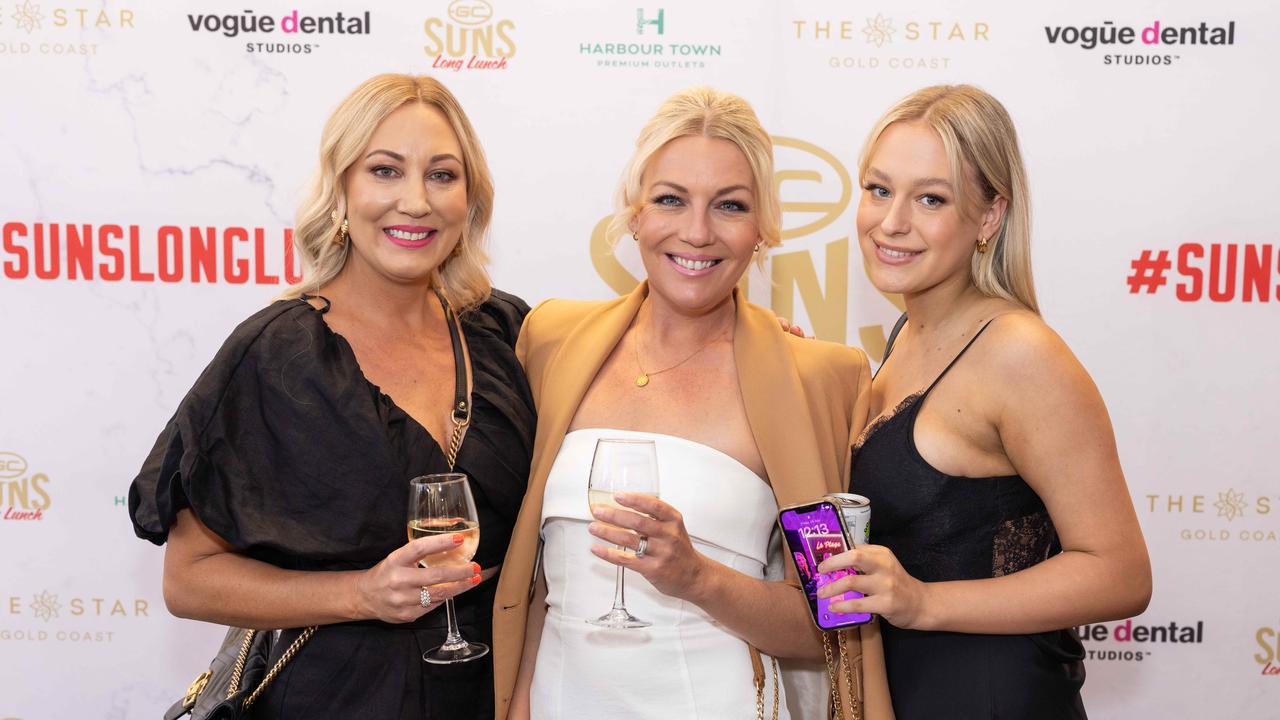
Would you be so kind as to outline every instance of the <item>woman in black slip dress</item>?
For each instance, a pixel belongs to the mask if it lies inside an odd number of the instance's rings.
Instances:
[[[881,292],[902,294],[907,305],[872,387],[872,421],[852,449],[851,489],[870,498],[874,510],[871,543],[826,561],[821,571],[852,567],[860,571],[820,590],[828,598],[855,589],[865,598],[832,603],[833,611],[879,614],[894,711],[900,720],[923,718],[1082,718],[1083,649],[1072,628],[1080,624],[1130,617],[1144,610],[1152,592],[1149,559],[1121,470],[1106,409],[1091,379],[1058,336],[1039,317],[1030,271],[1027,186],[1013,125],[999,101],[971,86],[937,86],[918,91],[892,107],[872,131],[862,154],[859,174],[864,186],[856,220],[867,273]]]
[[[130,512],[137,535],[158,544],[167,543],[164,574],[166,604],[175,615],[242,627],[284,629],[269,664],[308,626],[319,626],[249,711],[260,718],[493,718],[492,665],[490,657],[452,665],[427,664],[422,655],[445,639],[444,599],[454,597],[462,637],[491,645],[492,593],[527,480],[535,419],[531,394],[512,347],[527,308],[518,298],[490,289],[482,244],[492,208],[492,188],[483,155],[466,116],[447,90],[431,78],[384,74],[363,83],[336,109],[325,127],[318,180],[299,214],[295,243],[308,268],[306,280],[238,326],[179,406],[130,488]],[[451,469],[447,451],[457,398],[471,406],[454,469],[469,476],[482,530],[474,562],[423,569],[420,558],[454,547],[449,535],[405,541],[409,479]]]

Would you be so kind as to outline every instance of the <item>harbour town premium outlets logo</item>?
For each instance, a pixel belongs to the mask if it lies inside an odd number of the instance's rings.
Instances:
[[[514,37],[515,21],[498,17],[493,5],[486,0],[454,0],[447,5],[447,17],[430,17],[423,22],[423,30],[426,37],[425,54],[432,58],[432,69],[456,71],[469,70],[506,70],[509,66],[509,60],[515,56],[517,48]]]
[[[1155,646],[1173,645],[1202,644],[1204,640],[1204,620],[1188,623],[1170,622],[1166,624],[1143,624],[1131,618],[1112,625],[1100,623],[1080,626],[1076,629],[1082,642],[1086,644],[1086,661],[1095,660],[1129,662],[1139,662],[1151,657]]]
[[[1280,496],[1247,493],[1230,487],[1217,492],[1202,494],[1148,494],[1135,504],[1149,515],[1160,516],[1164,514],[1193,522],[1178,530],[1178,538],[1185,541],[1208,542],[1242,542],[1280,544],[1280,532],[1276,528],[1280,507]]]
[[[1218,47],[1235,45],[1236,21],[1230,21],[1225,25],[1211,25],[1205,22],[1184,25],[1156,20],[1146,25],[1119,25],[1109,20],[1099,25],[1075,26],[1044,26],[1046,40],[1051,45],[1073,46],[1083,51],[1101,51],[1102,65],[1129,66],[1167,66],[1182,60],[1182,53],[1198,46]],[[1144,50],[1140,54],[1133,50]]]
[[[636,8],[633,16],[621,11],[616,14],[618,21],[607,38],[578,41],[578,55],[590,58],[596,67],[651,70],[667,70],[702,69],[723,55],[722,45],[690,37],[683,30],[691,25],[683,20],[679,8],[673,10],[663,7],[650,9]]]
[[[0,520],[7,521],[42,521],[52,502],[49,486],[50,480],[46,473],[31,472],[27,460],[16,452],[0,451],[0,505],[3,509]]]
[[[791,19],[788,23],[793,41],[832,50],[825,60],[830,67],[855,70],[941,70],[953,67],[952,51],[968,46],[983,46],[991,41],[991,26],[987,21],[947,18],[911,17],[903,18],[878,13],[857,19],[836,17]]]
[[[99,46],[98,42],[85,42],[85,37],[99,38],[109,33],[136,30],[136,16],[133,8],[110,8],[70,6],[25,0],[17,3],[0,3],[0,56],[37,54],[59,56],[97,56]]]
[[[310,54],[321,46],[312,39],[317,36],[335,36],[368,35],[371,30],[371,15],[370,11],[344,12],[322,15],[309,15],[295,9],[276,16],[258,13],[250,8],[237,13],[187,13],[186,18],[191,31],[200,33],[220,35],[232,39],[245,39],[244,48],[245,53],[290,54]]]

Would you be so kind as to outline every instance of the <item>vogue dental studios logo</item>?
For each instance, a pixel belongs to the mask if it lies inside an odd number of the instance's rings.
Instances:
[[[0,4],[0,58],[7,55],[96,56],[99,49],[98,39],[119,32],[130,32],[136,29],[136,14],[131,7],[102,8],[69,6],[25,0],[24,2]],[[94,38],[93,42],[84,39]]]
[[[1051,45],[1073,46],[1084,51],[1101,51],[1102,65],[1125,66],[1168,66],[1182,60],[1182,54],[1189,48],[1204,46],[1212,48],[1235,45],[1236,21],[1230,21],[1223,25],[1214,25],[1204,22],[1186,25],[1156,20],[1146,25],[1120,25],[1108,20],[1099,25],[1083,26],[1044,26],[1046,41]]]
[[[783,219],[782,246],[770,251],[766,264],[766,279],[757,298],[751,283],[754,271],[748,273],[739,284],[752,300],[771,308],[777,315],[795,320],[820,339],[842,343],[852,342],[848,334],[851,262],[856,263],[856,272],[861,273],[861,257],[849,232],[851,223],[839,222],[853,199],[854,185],[847,169],[835,155],[812,143],[795,138],[774,136],[775,178],[782,200]],[[595,226],[590,237],[591,260],[597,273],[616,293],[625,294],[635,288],[643,272],[629,236],[618,241],[616,250],[609,242],[606,230],[612,216],[603,217]],[[879,325],[859,326],[857,341],[870,355],[878,357],[884,352],[885,328]]]
[[[26,522],[43,520],[52,503],[49,477],[43,472],[32,472],[26,459],[17,453],[6,451],[0,451],[0,506],[4,507],[0,520]]]
[[[1081,626],[1076,629],[1086,648],[1086,661],[1094,660],[1128,662],[1140,662],[1151,657],[1157,647],[1173,645],[1198,645],[1204,642],[1204,621],[1184,622],[1171,621],[1165,624],[1144,624],[1133,619],[1128,619],[1111,625],[1101,623]]]
[[[722,45],[691,36],[684,30],[691,24],[683,21],[682,8],[636,8],[633,16],[621,10],[615,14],[618,20],[605,37],[578,41],[578,55],[591,59],[595,67],[659,71],[672,70],[702,69],[723,56]]]
[[[144,598],[83,594],[67,595],[41,588],[24,595],[11,595],[0,598],[3,604],[0,608],[0,642],[39,642],[108,643],[116,640],[116,634],[136,621],[150,619],[150,601]]]
[[[469,70],[505,70],[516,53],[515,21],[498,16],[493,5],[486,0],[454,0],[447,5],[447,17],[431,17],[424,20],[423,29],[426,39],[423,52],[432,59],[432,69],[458,71]]]
[[[789,21],[790,34],[794,42],[818,46],[830,52],[825,59],[829,67],[856,70],[944,70],[953,67],[953,51],[965,47],[984,46],[990,42],[991,34],[990,24],[984,20],[931,17],[902,17],[878,13],[857,18],[843,17],[809,17],[795,18]]]
[[[1280,496],[1250,493],[1230,487],[1204,494],[1150,494],[1135,504],[1150,516],[1172,516],[1183,522],[1177,533],[1179,540],[1195,542],[1238,542],[1265,543],[1272,546],[1280,544],[1280,532],[1277,528],[1277,511],[1280,507]]]
[[[261,14],[250,8],[237,13],[188,13],[185,18],[192,32],[215,35],[242,41],[245,53],[274,54],[310,54],[322,45],[313,38],[320,36],[341,36],[368,35],[371,30],[371,15],[369,11],[341,12],[319,15],[306,14],[296,9],[276,15]]]

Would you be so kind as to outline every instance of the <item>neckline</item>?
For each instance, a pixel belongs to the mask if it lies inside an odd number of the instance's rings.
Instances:
[[[628,430],[613,428],[587,427],[570,431],[565,434],[565,438],[578,433],[586,432],[617,433],[633,435],[641,435],[672,440],[699,448],[707,450],[729,461],[746,473],[759,480],[767,487],[771,487],[767,480],[727,453],[711,446],[681,437],[667,434],[648,431]]]

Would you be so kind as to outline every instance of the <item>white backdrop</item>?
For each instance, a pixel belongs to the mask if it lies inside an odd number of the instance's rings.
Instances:
[[[1107,398],[1132,494],[1153,556],[1156,594],[1144,616],[1088,629],[1086,703],[1093,718],[1280,718],[1280,482],[1274,450],[1280,418],[1280,240],[1276,235],[1275,40],[1280,11],[1264,2],[988,3],[727,0],[675,3],[486,0],[365,3],[83,3],[0,0],[0,332],[0,548],[0,718],[149,718],[177,697],[214,652],[221,630],[168,616],[160,593],[161,550],[133,537],[123,502],[128,485],[163,424],[231,328],[281,289],[285,240],[329,110],[360,80],[383,71],[436,72],[463,101],[487,149],[499,190],[491,242],[495,283],[533,303],[547,297],[606,298],[626,288],[639,263],[630,248],[592,262],[593,232],[610,211],[614,187],[638,129],[665,96],[688,84],[708,83],[746,96],[776,139],[788,238],[749,294],[826,338],[861,346],[877,357],[897,309],[867,284],[851,231],[859,189],[851,179],[862,138],[880,112],[911,89],[940,82],[975,82],[1003,99],[1019,127],[1033,187],[1036,273],[1045,316],[1075,350]]]

